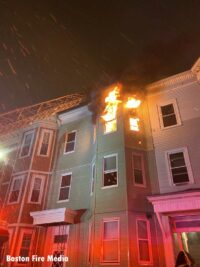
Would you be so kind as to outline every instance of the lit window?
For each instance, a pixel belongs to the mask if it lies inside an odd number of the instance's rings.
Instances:
[[[67,134],[66,135],[65,147],[64,152],[65,153],[67,154],[68,153],[74,152],[75,150],[76,133],[76,131],[72,131],[74,132],[71,132]]]
[[[94,191],[94,185],[96,173],[96,168],[95,161],[92,165],[92,172],[91,183],[90,194],[92,195]]]
[[[71,179],[72,175],[73,174],[70,173],[62,175],[61,180],[61,182],[59,194],[59,201],[65,201],[69,199],[70,191],[71,183]]]
[[[24,135],[22,143],[22,145],[20,153],[20,157],[22,157],[29,156],[30,154],[32,144],[34,135],[34,132],[26,132]]]
[[[104,157],[104,165],[103,186],[105,187],[112,186],[116,186],[118,183],[117,178],[118,180],[117,173],[117,155],[109,155]]]
[[[130,130],[135,131],[139,131],[139,123],[138,125],[139,121],[139,118],[130,118],[129,120],[130,126]]]
[[[143,156],[144,155],[140,154],[133,153],[132,158],[133,170],[134,184],[140,186],[144,186],[146,184],[145,177],[144,161]]]
[[[41,142],[39,148],[39,155],[42,156],[47,156],[49,155],[50,147],[51,143],[52,135],[53,132],[49,130],[43,130],[42,133],[41,138]]]
[[[23,236],[22,240],[21,245],[19,256],[24,257],[29,257],[31,243],[31,239],[32,235],[28,233],[24,233]],[[19,260],[20,264],[27,264],[26,262],[20,261]]]
[[[137,219],[136,222],[137,228],[137,232],[138,250],[138,258],[139,264],[151,264],[152,262],[152,252],[151,243],[150,228],[149,221],[146,219]]]
[[[116,119],[109,121],[105,121],[105,129],[104,133],[108,133],[115,132],[117,129],[117,120]]]
[[[163,105],[160,105],[159,110],[160,108],[160,116],[161,124],[161,128],[165,128],[173,126],[180,125],[181,123],[179,114],[177,104],[175,100],[171,100],[171,101]]]
[[[39,203],[41,200],[42,194],[44,183],[44,177],[42,176],[35,176],[33,181],[30,197],[30,202],[35,203]]]
[[[168,152],[167,153],[170,171],[172,179],[174,185],[179,185],[187,183],[194,181],[193,180],[192,172],[189,160],[189,157],[186,149],[179,149],[179,150]]]
[[[9,196],[9,201],[7,202],[11,203],[15,203],[19,202],[20,197],[22,189],[23,179],[23,177],[15,177],[12,182],[11,188]]]
[[[119,251],[119,220],[117,219],[108,219],[110,220],[105,220],[103,223],[103,233],[102,256],[102,262],[109,263],[118,263],[120,262]]]

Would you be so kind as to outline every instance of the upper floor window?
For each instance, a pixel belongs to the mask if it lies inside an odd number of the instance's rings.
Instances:
[[[134,184],[138,186],[144,186],[146,185],[145,174],[144,159],[142,154],[137,153],[133,153],[132,156],[132,162],[133,172]]]
[[[33,143],[34,133],[33,131],[28,131],[30,132],[26,132],[24,135],[23,139],[20,153],[20,157],[25,157],[30,155],[32,143]]]
[[[180,149],[175,150],[171,151],[168,151],[167,154],[170,172],[170,175],[172,179],[172,183],[175,185],[179,185],[187,183],[191,183],[193,182],[193,178],[192,171],[190,164],[188,153],[186,148],[182,148]]]
[[[113,155],[109,155],[104,157],[103,170],[103,185],[104,187],[117,186],[118,184],[118,174],[117,159],[117,155],[115,154]]]
[[[40,203],[41,201],[42,195],[44,184],[44,178],[46,177],[39,175],[34,175],[33,178],[32,182],[31,187],[29,198],[29,202],[34,203]]]
[[[119,243],[119,219],[110,218],[103,221],[103,238],[102,243],[103,241],[102,248],[102,262],[107,263],[118,263],[120,262]]]
[[[103,122],[105,123],[104,128],[104,133],[106,134],[111,133],[117,131],[117,120],[115,119],[112,120]]]
[[[61,177],[61,181],[59,193],[59,197],[58,201],[65,201],[69,200],[70,192],[71,185],[71,181],[72,173],[66,173],[68,174],[63,174]]]
[[[76,135],[76,131],[73,131],[67,134],[66,135],[64,150],[64,152],[65,154],[70,153],[75,151],[75,147]]]
[[[161,124],[161,128],[166,128],[174,126],[182,124],[181,123],[181,122],[178,109],[177,103],[175,99],[174,99],[159,106],[160,120]]]
[[[18,203],[19,201],[22,189],[23,181],[23,177],[21,176],[17,177],[14,177],[12,182],[10,191],[9,196],[8,202],[11,203]]]
[[[150,229],[150,225],[148,220],[144,218],[140,218],[136,219],[137,236],[138,250],[138,260],[139,264],[143,265],[152,264],[152,255],[151,238]]]
[[[50,153],[52,138],[53,132],[54,131],[50,130],[43,129],[41,133],[41,137],[38,150],[38,155],[43,156],[49,156],[49,151]]]
[[[31,244],[32,234],[27,232],[28,233],[24,232],[22,238],[21,245],[20,249],[19,256],[24,257],[29,257],[30,250]],[[19,261],[20,264],[25,264],[27,263],[23,261]]]

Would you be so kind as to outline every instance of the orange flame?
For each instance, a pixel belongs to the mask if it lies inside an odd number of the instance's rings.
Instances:
[[[140,106],[141,102],[141,100],[138,100],[132,97],[128,97],[128,100],[125,105],[127,109],[128,107],[130,109],[134,108],[138,108]]]
[[[119,88],[120,87],[116,86],[115,87],[108,95],[105,99],[105,103],[107,103],[107,104],[104,111],[104,115],[100,116],[106,121],[110,121],[115,119],[116,117],[118,104],[122,101],[118,100],[119,94]]]

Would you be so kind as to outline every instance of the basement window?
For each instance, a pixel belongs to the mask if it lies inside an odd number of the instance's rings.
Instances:
[[[76,135],[76,131],[73,131],[71,132],[67,134],[66,133],[66,137],[64,149],[64,154],[66,154],[74,152],[75,150]]]
[[[117,155],[115,154],[113,155],[109,155],[104,157],[103,170],[103,187],[107,187],[116,186],[118,185],[118,178],[117,161]]]

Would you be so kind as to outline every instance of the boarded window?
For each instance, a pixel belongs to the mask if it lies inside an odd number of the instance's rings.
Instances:
[[[102,247],[103,245],[103,250],[102,261],[105,262],[113,263],[117,263],[120,261],[119,256],[119,220],[115,220],[117,219],[113,220],[105,221],[103,223],[103,242]]]
[[[117,156],[115,155],[110,155],[112,156],[108,156],[104,157],[104,177],[103,186],[111,186],[116,185],[118,184],[117,177]]]
[[[61,184],[59,194],[59,201],[61,201],[68,200],[69,198],[70,189],[71,185],[71,178],[72,174],[70,173],[71,174],[66,174],[61,177]]]

